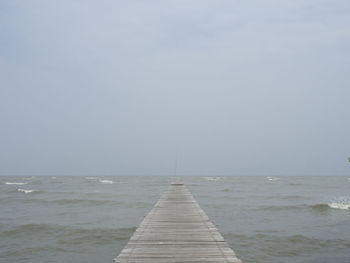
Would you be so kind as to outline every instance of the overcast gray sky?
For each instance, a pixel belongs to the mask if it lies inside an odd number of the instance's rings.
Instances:
[[[350,175],[350,164],[346,161],[350,153],[350,0],[190,0],[163,1],[69,0],[52,1],[44,0],[1,0],[0,5],[0,175],[173,175],[176,155],[178,159],[178,175]]]

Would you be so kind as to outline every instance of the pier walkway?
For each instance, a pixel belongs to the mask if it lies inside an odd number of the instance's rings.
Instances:
[[[117,263],[165,263],[186,262],[190,263],[194,262],[219,263],[227,262],[234,263],[242,263],[236,256],[234,252],[229,246],[217,229],[209,220],[206,214],[200,207],[189,191],[183,184],[173,183],[168,189],[141,223],[125,247],[114,261]]]

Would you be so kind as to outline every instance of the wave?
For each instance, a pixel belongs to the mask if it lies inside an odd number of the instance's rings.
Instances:
[[[332,202],[328,204],[327,203],[321,204],[323,203],[310,205],[305,204],[297,205],[285,205],[269,206],[265,206],[261,209],[263,210],[274,211],[291,210],[295,210],[310,209],[314,211],[322,212],[327,211],[327,210],[332,208],[346,210],[350,210],[350,205],[349,203],[337,202]]]
[[[328,205],[330,208],[337,209],[346,210],[350,210],[350,197],[346,196],[342,196],[344,197],[338,197],[333,199]]]
[[[271,177],[269,176],[266,178],[270,181],[277,181],[281,179],[276,177]]]
[[[138,208],[151,207],[152,205],[152,203],[149,203],[140,201],[138,202],[127,203],[126,206],[128,208]]]
[[[99,178],[95,177],[85,177],[85,179],[91,180],[95,180]]]
[[[25,180],[31,180],[35,177],[24,177],[26,178],[22,178]]]
[[[5,182],[6,185],[25,185],[29,183],[17,182]]]
[[[291,243],[297,244],[299,252],[305,249],[305,250],[321,248],[327,248],[331,245],[335,246],[339,248],[350,248],[350,243],[348,240],[338,239],[323,239],[312,237],[307,236],[302,234],[298,234],[285,236],[270,234],[259,233],[254,235],[247,235],[228,233],[229,234],[224,234],[224,238],[228,241],[234,243],[239,243],[240,245],[249,244],[249,246],[255,243],[259,243],[264,242],[270,249],[275,250],[277,245],[281,249],[288,248]],[[294,251],[290,251],[289,253],[294,253]]]
[[[50,201],[56,204],[63,205],[73,204],[90,206],[91,205],[103,205],[107,204],[114,205],[119,204],[121,203],[114,201],[110,200],[106,200],[88,199],[60,199],[58,200]]]
[[[0,237],[13,237],[24,236],[30,233],[38,233],[44,231],[52,230],[54,231],[58,229],[52,225],[52,226],[44,224],[23,224],[25,225],[20,225],[16,226],[11,229],[0,232]]]
[[[130,237],[135,231],[137,227],[132,227],[130,228],[119,228],[115,229],[111,228],[104,228],[82,229],[76,229],[67,231],[62,238],[59,239],[59,243],[67,245],[79,245],[83,243],[86,244],[103,245],[110,244],[118,240],[123,240],[127,241]]]
[[[39,198],[29,198],[29,197],[25,199],[17,199],[13,198],[8,200],[10,202],[17,202],[19,201],[23,203],[36,205],[39,204],[51,206],[55,205],[59,205],[66,206],[64,205],[77,206],[83,207],[100,206],[106,205],[111,206],[119,206],[123,204],[123,202],[113,200],[103,199],[62,199],[50,200]],[[31,194],[32,196],[43,191],[36,191]]]
[[[103,184],[113,184],[115,183],[111,180],[101,180],[100,178],[99,182]]]
[[[350,210],[350,204],[344,203],[331,203],[327,205],[331,208],[345,210]]]
[[[293,200],[297,199],[302,200],[309,199],[308,197],[296,195],[280,195],[282,196],[278,196],[277,199],[288,200]],[[275,200],[276,198],[276,196],[274,195],[272,196],[265,197],[268,199],[272,199]]]
[[[328,204],[313,204],[315,205],[310,205],[310,207],[312,210],[322,212],[328,210],[330,208]]]
[[[101,245],[114,243],[116,239],[117,240],[128,240],[133,233],[136,229],[136,227],[124,228],[83,228],[59,225],[51,224],[26,224],[22,225],[19,225],[7,230],[0,232],[0,237],[15,237],[20,238],[25,236],[36,235],[44,235],[53,236],[61,244],[71,245],[92,244]]]
[[[22,192],[26,194],[30,193],[37,192],[37,190],[23,189],[19,188],[18,190],[17,188],[17,191]]]
[[[203,177],[205,180],[210,181],[217,181],[221,179],[220,177]]]
[[[278,205],[274,206],[266,206],[262,207],[262,210],[273,211],[290,210],[294,210],[303,209],[307,207],[307,205]]]

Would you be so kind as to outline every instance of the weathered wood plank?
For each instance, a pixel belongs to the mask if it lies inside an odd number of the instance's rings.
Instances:
[[[117,263],[183,263],[205,262],[208,263],[221,263],[225,262],[236,263],[242,263],[236,256],[234,252],[229,246],[217,229],[209,220],[206,214],[200,207],[188,189],[182,184],[172,184],[162,196],[142,222],[118,257],[113,260]]]

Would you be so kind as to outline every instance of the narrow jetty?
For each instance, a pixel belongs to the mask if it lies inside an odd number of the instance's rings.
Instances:
[[[217,229],[205,213],[200,207],[190,192],[183,184],[177,183],[172,183],[142,222],[118,257],[113,260],[117,263],[150,263],[201,262],[222,263],[220,262],[243,263],[236,256],[234,252],[229,246]]]

